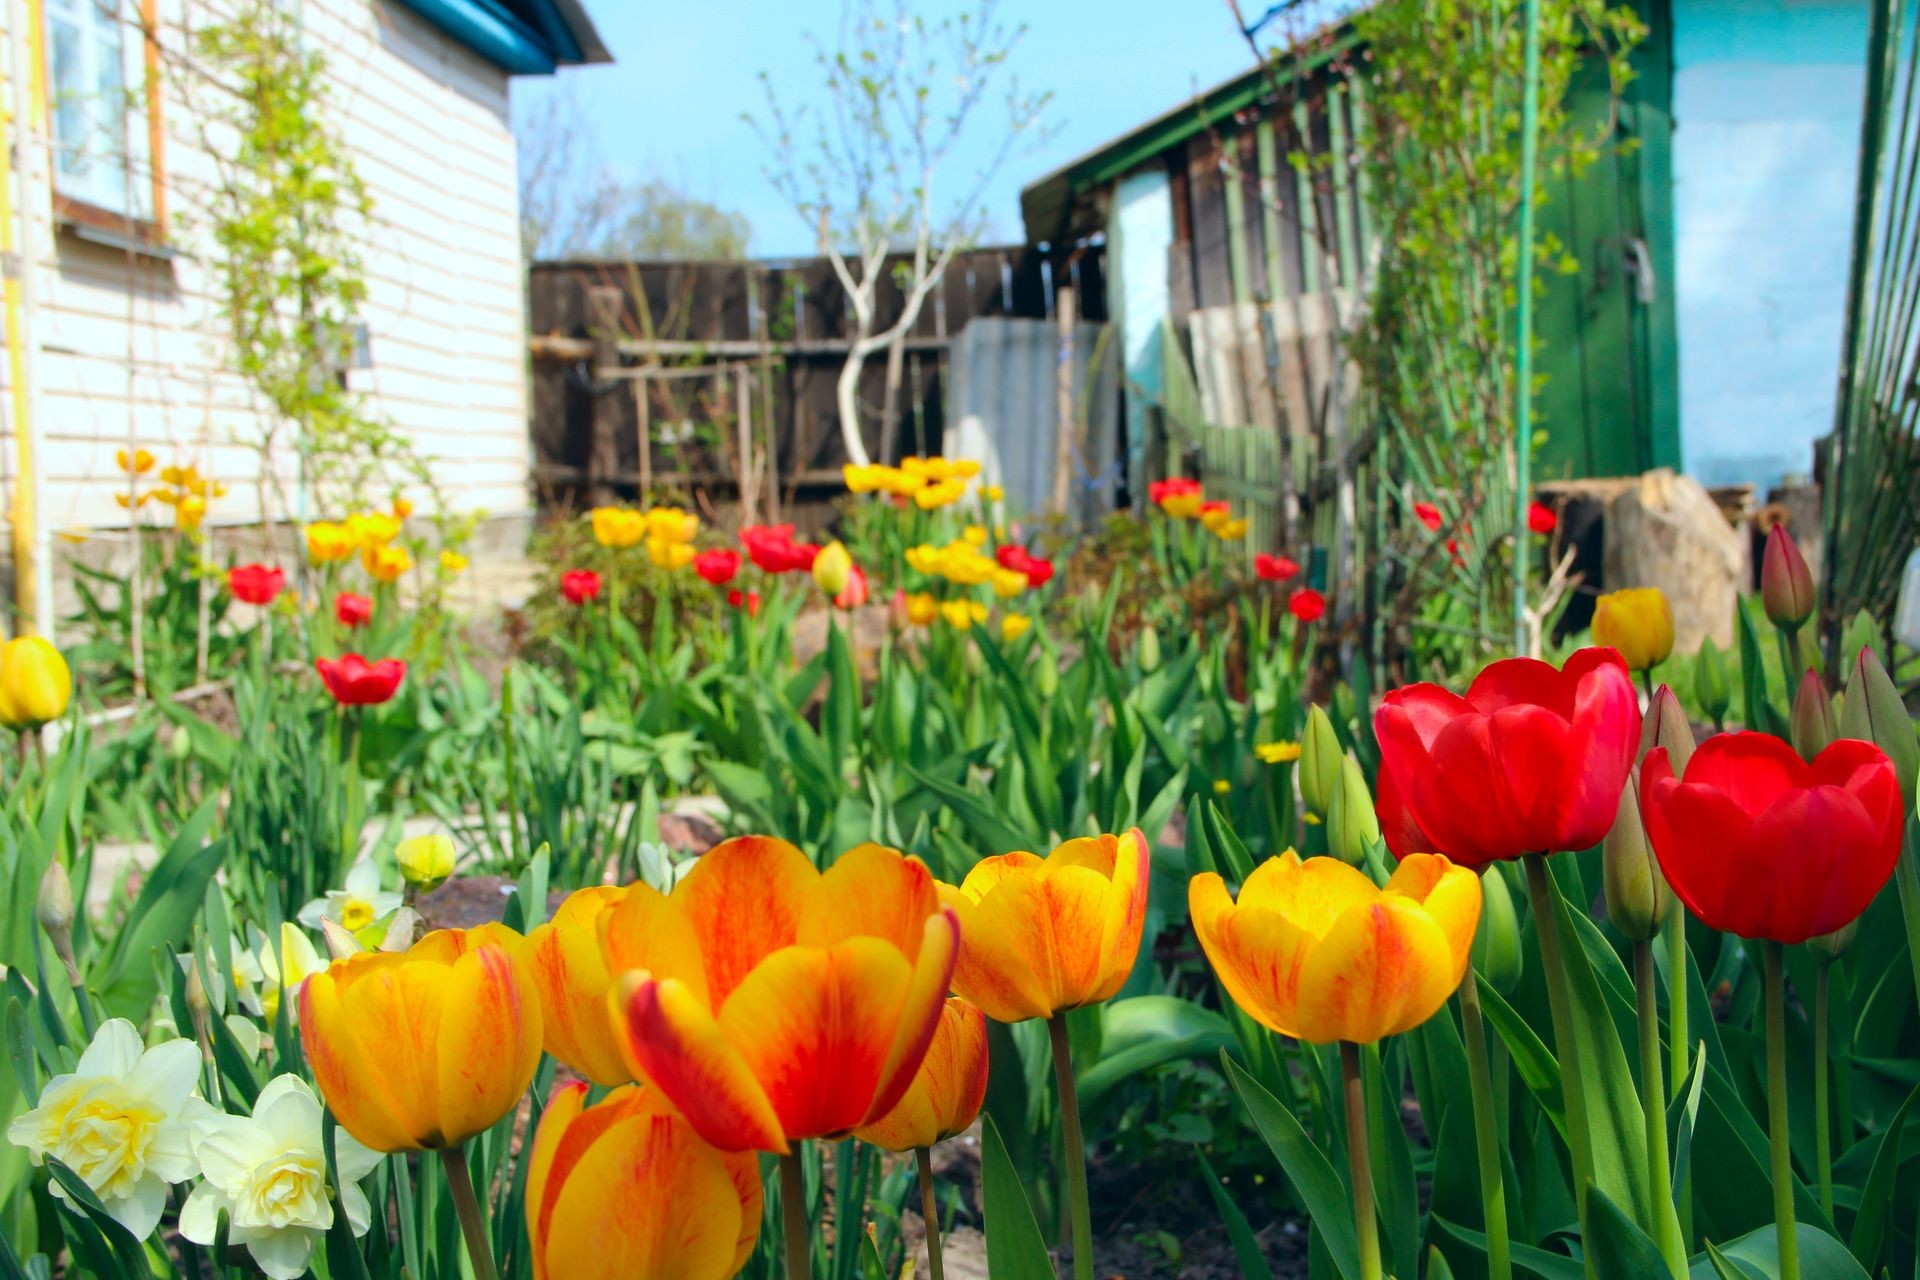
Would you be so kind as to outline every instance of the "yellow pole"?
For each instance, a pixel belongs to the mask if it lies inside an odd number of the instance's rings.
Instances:
[[[31,239],[31,229],[23,223],[34,215],[31,206],[16,209],[13,190],[15,154],[22,159],[22,194],[31,189],[32,139],[33,120],[42,114],[41,88],[31,70],[37,59],[37,7],[15,2],[9,7],[11,58],[6,112],[6,137],[0,140],[0,253],[6,265],[3,296],[16,470],[10,517],[16,615],[23,631],[36,631],[41,609],[37,556],[38,492],[31,386],[30,337],[26,332],[27,292],[26,272],[35,268],[33,255],[20,252]]]

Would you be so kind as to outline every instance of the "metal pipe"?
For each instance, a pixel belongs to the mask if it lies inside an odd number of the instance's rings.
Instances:
[[[1513,632],[1516,653],[1525,653],[1528,642],[1528,553],[1530,542],[1527,517],[1531,485],[1533,293],[1534,244],[1540,69],[1539,0],[1526,0],[1524,7],[1525,43],[1524,79],[1521,124],[1521,197],[1518,235],[1517,270],[1516,400],[1514,442],[1515,460],[1513,577],[1514,575]]]
[[[54,629],[50,545],[44,515],[43,437],[34,346],[38,325],[38,216],[44,197],[35,166],[44,150],[34,131],[43,114],[33,72],[35,16],[25,0],[12,0],[9,7],[11,122],[1,165],[11,173],[0,173],[0,188],[11,175],[16,189],[0,197],[9,206],[0,210],[0,245],[9,255],[4,289],[9,368],[12,385],[16,471],[11,517],[16,604],[20,621],[38,634],[51,637]]]

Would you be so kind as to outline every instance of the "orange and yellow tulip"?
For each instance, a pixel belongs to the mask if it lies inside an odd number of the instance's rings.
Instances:
[[[490,924],[467,930],[442,930],[427,934],[404,953],[361,953],[345,957],[307,978],[299,1000],[300,1038],[316,1084],[341,1125],[365,1146],[385,1152],[456,1147],[508,1114],[526,1092],[540,1059],[542,1031],[539,997],[523,956],[525,939],[504,925]]]
[[[625,975],[611,1005],[630,1067],[660,1090],[706,1140],[725,1151],[754,1149],[786,1155],[793,1140],[842,1137],[890,1112],[911,1083],[939,1023],[959,944],[959,924],[939,903],[930,871],[918,860],[870,843],[850,850],[822,874],[792,844],[770,837],[740,837],[704,854],[668,897],[637,883],[608,920],[604,936],[610,968]]]
[[[544,1049],[553,1057],[595,1084],[612,1088],[633,1080],[607,1013],[607,998],[616,977],[608,966],[601,940],[602,928],[628,894],[631,887],[591,886],[572,893],[546,922],[527,935],[526,957],[541,1002]]]
[[[940,898],[958,917],[963,942],[952,982],[955,990],[997,1021],[1013,1023],[1105,1001],[1119,991],[1134,966],[1145,918],[1150,855],[1145,837],[1136,828],[1123,834],[1073,839],[1059,846],[1044,860],[1027,851],[982,859],[958,887],[940,884]]]
[[[897,1153],[927,1147],[965,1131],[974,1122],[984,1102],[989,1067],[986,1019],[981,1010],[960,996],[947,999],[939,1024],[925,1058],[907,1091],[889,1113],[855,1131],[856,1138]]]
[[[1281,1034],[1314,1043],[1368,1043],[1413,1029],[1437,1012],[1463,979],[1481,908],[1481,885],[1474,873],[1436,854],[1408,855],[1383,888],[1335,857],[1300,858],[1291,851],[1265,862],[1247,878],[1235,903],[1218,873],[1196,875],[1189,885],[1190,912],[1200,943],[1227,993],[1253,1019]]]
[[[590,1108],[583,1105],[588,1086],[576,1082],[556,1090],[542,1116],[528,1166],[526,1209],[535,1280],[717,1280],[737,1274],[751,1256],[761,1226],[762,1196],[757,1159],[748,1153],[722,1153],[703,1141],[656,1091],[628,1085]]]

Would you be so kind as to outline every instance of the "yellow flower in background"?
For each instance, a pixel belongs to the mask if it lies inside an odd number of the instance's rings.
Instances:
[[[412,515],[415,508],[413,503],[404,497],[396,495],[393,499],[391,505],[391,513],[395,518],[403,521]]]
[[[1204,501],[1202,494],[1197,490],[1191,493],[1177,493],[1166,498],[1161,504],[1163,511],[1169,516],[1180,519],[1193,519],[1199,515]]]
[[[628,549],[638,545],[647,533],[647,521],[644,513],[616,507],[597,507],[590,512],[590,520],[594,538],[600,545],[615,549]]]
[[[891,496],[904,497],[913,495],[929,483],[927,476],[901,468],[874,466],[874,478],[879,488]]]
[[[451,550],[442,550],[439,554],[439,563],[443,572],[449,575],[456,575],[465,571],[469,566],[470,562],[465,555]]]
[[[1247,518],[1234,518],[1219,523],[1213,528],[1213,532],[1223,541],[1237,541],[1243,539],[1248,532],[1249,524]]]
[[[1028,633],[1032,625],[1031,618],[1025,614],[1009,613],[1002,617],[1000,627],[1002,639],[1009,643]]]
[[[982,525],[974,524],[965,527],[963,531],[963,540],[971,546],[978,547],[984,545],[988,536],[986,528]]]
[[[816,585],[829,597],[836,596],[846,589],[853,567],[852,559],[842,542],[835,540],[819,551],[812,564],[811,574]]]
[[[978,476],[981,470],[981,464],[978,460],[970,459],[955,459],[948,464],[950,476],[965,479],[971,479]]]
[[[941,555],[939,573],[955,585],[971,586],[982,585],[990,582],[999,567],[996,561],[962,541],[956,541],[948,546]]]
[[[413,567],[413,557],[404,547],[382,544],[366,545],[362,551],[362,564],[370,576],[380,583],[393,583]]]
[[[1011,599],[1022,593],[1029,585],[1027,575],[1022,571],[1000,568],[993,571],[992,584],[996,597],[1003,599]]]
[[[1219,795],[1225,795],[1230,793],[1232,789],[1232,784],[1228,779],[1222,778],[1214,781],[1212,785],[1213,791]]]
[[[913,493],[915,504],[923,510],[935,510],[958,501],[965,493],[965,484],[957,479],[934,483]]]
[[[989,615],[989,609],[984,603],[961,599],[942,602],[939,606],[941,615],[951,627],[961,630],[966,630],[976,623],[984,623]]]
[[[930,593],[912,593],[906,597],[907,614],[910,623],[922,626],[930,625],[939,614],[940,609],[939,602]]]
[[[671,507],[658,507],[648,511],[645,516],[649,539],[681,544],[691,543],[697,535],[700,525],[698,516],[680,509]]]
[[[159,501],[166,502],[169,496],[154,490],[149,490],[138,495],[136,499],[130,501],[126,492],[116,492],[114,496],[115,502],[121,509],[126,510],[144,506],[150,501]]]
[[[891,469],[876,464],[860,465],[849,463],[843,465],[843,479],[850,493],[863,494],[873,492],[883,487],[887,474]]]
[[[40,724],[59,719],[70,705],[72,694],[71,672],[63,655],[50,641],[40,636],[19,636],[0,645],[0,723],[16,727]]]
[[[1232,519],[1230,508],[1223,503],[1219,505],[1207,504],[1200,510],[1200,520],[1204,527],[1216,533]]]
[[[1657,588],[1630,588],[1603,594],[1598,598],[1591,626],[1595,644],[1616,648],[1630,670],[1645,670],[1666,659],[1672,652],[1675,641],[1675,625],[1671,606],[1663,592]]]
[[[1296,762],[1301,757],[1301,746],[1299,742],[1282,740],[1272,742],[1256,744],[1254,750],[1256,757],[1264,763],[1271,765]]]
[[[929,544],[922,544],[905,549],[904,557],[909,567],[917,572],[931,576],[942,576],[944,559],[943,554],[939,549]]]
[[[395,852],[395,858],[404,882],[426,891],[432,889],[451,877],[455,869],[456,849],[450,836],[438,832],[400,840]]]
[[[341,561],[352,555],[356,547],[356,539],[350,530],[338,523],[322,521],[308,525],[305,530],[308,558],[315,563],[331,563]]]
[[[384,546],[394,541],[401,532],[401,521],[393,515],[376,512],[362,512],[350,515],[345,523],[345,527],[357,546],[364,550]]]
[[[291,921],[284,921],[281,927],[277,948],[258,927],[250,929],[249,939],[254,960],[262,974],[261,988],[253,1011],[271,1026],[276,1022],[282,997],[287,993],[296,991],[309,975],[326,967],[307,934]]]
[[[145,448],[138,448],[130,455],[126,449],[117,450],[115,456],[117,464],[122,471],[138,475],[143,475],[150,471],[155,464],[155,456]]]
[[[983,497],[989,502],[998,502],[1004,499],[1004,488],[998,484],[985,486],[981,489]]]
[[[646,545],[650,561],[658,567],[669,570],[678,570],[688,565],[696,555],[695,548],[689,543],[673,541],[656,536],[649,536]]]
[[[204,519],[207,508],[206,499],[196,494],[190,494],[180,498],[174,508],[176,527],[184,531],[192,531],[199,527]]]

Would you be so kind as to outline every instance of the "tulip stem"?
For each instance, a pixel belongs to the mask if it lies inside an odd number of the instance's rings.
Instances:
[[[483,1214],[467,1164],[464,1147],[440,1147],[439,1153],[465,1241],[475,1280],[498,1280],[498,1275]]]
[[[1773,1193],[1780,1280],[1799,1280],[1800,1269],[1795,1214],[1792,1160],[1789,1143],[1785,1024],[1784,948],[1779,942],[1765,942],[1768,1097]]]
[[[1691,969],[1686,933],[1685,909],[1675,902],[1663,927],[1668,953],[1669,1045],[1671,1067],[1667,1101],[1669,1105],[1679,1097],[1690,1068],[1689,1055],[1691,1036],[1688,1016]],[[1675,1190],[1676,1211],[1680,1225],[1683,1248],[1692,1240],[1691,1170],[1691,1165]]]
[[[915,1151],[923,1218],[925,1225],[930,1280],[944,1280],[939,1214],[929,1148],[919,1147]]]
[[[1510,1244],[1498,1123],[1498,1117],[1475,973],[1469,964],[1460,990],[1460,994],[1476,1132],[1476,1140],[1488,1255],[1489,1280],[1511,1280]]]
[[[799,1154],[795,1151],[779,1157],[782,1208],[788,1280],[812,1280],[811,1242],[803,1175]]]
[[[1571,1002],[1559,939],[1556,889],[1552,881],[1545,852],[1525,855],[1524,860],[1555,1037],[1555,1049],[1560,1070],[1578,1217],[1585,1237],[1587,1189],[1594,1174],[1578,1044],[1572,1018]],[[1593,1274],[1592,1252],[1587,1250],[1588,1274]]]
[[[1383,1275],[1376,1217],[1373,1205],[1373,1189],[1367,1129],[1364,1081],[1360,1071],[1358,1045],[1342,1040],[1340,1047],[1346,1111],[1348,1146],[1355,1224],[1360,1258],[1361,1280],[1380,1280]]]
[[[1909,841],[1896,860],[1894,877],[1898,889],[1903,921],[1907,933],[1908,949],[1914,977],[1916,992],[1920,992],[1920,844]]]
[[[1057,1012],[1048,1019],[1061,1112],[1076,1280],[1093,1280],[1092,1236],[1084,1145],[1065,1012]]]
[[[1821,1207],[1830,1220],[1834,1215],[1829,1102],[1830,1093],[1829,1080],[1829,1002],[1830,964],[1823,961],[1818,965],[1816,987],[1814,1027],[1814,1088],[1816,1112],[1816,1145]]]
[[[1649,1187],[1655,1199],[1655,1236],[1674,1278],[1684,1280],[1688,1273],[1686,1250],[1670,1191],[1671,1177],[1665,1119],[1665,1091],[1662,1079],[1661,1045],[1653,945],[1651,938],[1634,942],[1633,953],[1642,1077],[1642,1094]]]

